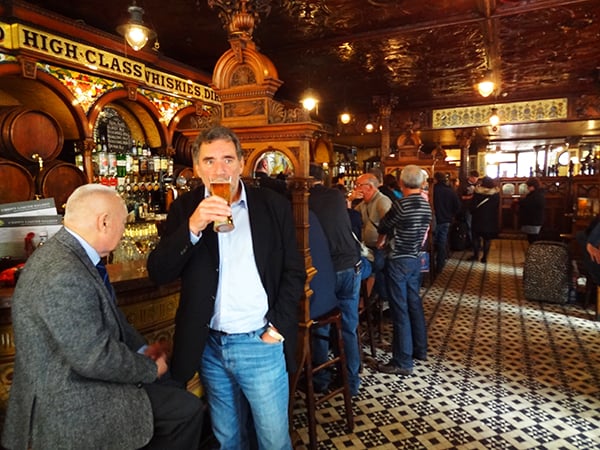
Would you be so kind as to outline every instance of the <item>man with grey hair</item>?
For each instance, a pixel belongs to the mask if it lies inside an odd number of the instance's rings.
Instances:
[[[383,251],[377,248],[378,233],[377,228],[381,220],[392,206],[392,201],[378,189],[380,182],[375,173],[365,173],[357,178],[354,190],[350,199],[363,199],[355,208],[361,215],[363,225],[362,234],[362,240],[367,246],[373,250],[374,258],[372,269],[375,276],[375,282],[374,289],[382,301],[388,299],[384,274],[385,257]]]
[[[400,181],[403,197],[393,203],[392,207],[382,220],[378,228],[380,236],[378,246],[386,249],[387,262],[385,271],[393,326],[392,359],[388,364],[379,364],[379,370],[385,373],[404,375],[409,375],[413,373],[414,359],[425,360],[427,356],[427,333],[422,303],[420,295],[420,257],[421,247],[432,218],[430,205],[421,194],[421,189],[424,179],[423,169],[415,165],[408,165],[401,172]]]
[[[240,140],[233,130],[219,125],[200,132],[193,146],[194,173],[203,180],[203,185],[179,197],[171,206],[160,242],[149,256],[147,265],[149,277],[159,285],[181,279],[181,293],[176,319],[171,373],[175,380],[184,384],[198,372],[207,397],[213,433],[221,449],[250,448],[255,444],[264,449],[291,450],[288,416],[289,395],[288,373],[295,370],[296,341],[298,333],[298,304],[304,290],[306,275],[303,259],[298,251],[291,205],[287,199],[271,190],[247,185],[241,179],[245,164]],[[216,176],[229,178],[230,202],[210,191],[210,179]],[[227,232],[220,231],[213,225],[231,216],[235,227]]]

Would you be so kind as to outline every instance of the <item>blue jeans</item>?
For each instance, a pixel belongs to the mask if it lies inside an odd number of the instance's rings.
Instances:
[[[393,323],[392,364],[405,369],[413,369],[413,356],[420,358],[425,358],[427,354],[427,333],[422,302],[419,294],[420,284],[420,258],[402,257],[388,260],[386,266],[386,278],[389,292],[391,296],[390,301],[390,309]]]
[[[389,300],[389,294],[387,290],[385,278],[385,251],[382,249],[374,249],[374,262],[372,267],[372,271],[375,275],[375,283],[373,289],[381,299]]]
[[[441,271],[445,264],[447,257],[447,251],[448,235],[449,231],[450,223],[437,223],[435,228],[434,237],[434,246],[436,253],[436,269],[438,272]]]
[[[350,390],[352,395],[358,394],[360,383],[359,373],[360,365],[360,355],[357,331],[359,320],[358,310],[361,276],[360,271],[351,268],[336,272],[336,295],[342,316],[342,334],[346,358]],[[318,339],[313,339],[313,361],[315,365],[327,361],[329,348],[329,327],[318,328],[316,334],[322,337]],[[325,371],[319,371],[314,378],[315,388],[321,390],[325,388],[330,382],[330,374]]]
[[[207,396],[213,432],[220,445],[221,450],[250,449],[248,424],[250,420],[254,423],[259,449],[291,450],[288,417],[289,387],[282,343],[264,343],[260,337],[267,327],[252,332],[228,335],[210,331],[200,367],[200,377]]]

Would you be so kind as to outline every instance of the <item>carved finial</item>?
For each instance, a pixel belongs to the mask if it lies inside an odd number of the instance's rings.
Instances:
[[[235,39],[239,39],[245,41],[251,41],[255,26],[260,22],[260,14],[268,15],[271,9],[270,0],[208,0],[208,4],[210,8],[214,9],[215,7],[219,9],[218,15],[221,20],[230,40]]]

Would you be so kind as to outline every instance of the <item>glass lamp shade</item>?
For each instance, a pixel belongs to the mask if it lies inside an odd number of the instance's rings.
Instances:
[[[316,94],[314,90],[309,88],[304,92],[300,101],[304,109],[311,111],[316,108],[319,102],[318,96]]]
[[[351,115],[347,112],[343,112],[345,113],[340,114],[340,122],[345,125],[351,122]]]
[[[126,40],[133,50],[137,51],[144,47],[148,41],[149,38],[146,27],[138,25],[130,24],[125,35]]]
[[[492,81],[488,80],[484,80],[478,84],[478,91],[480,95],[484,97],[489,97],[487,96],[491,95],[494,90],[494,84]]]
[[[130,21],[117,27],[117,32],[123,36],[124,36],[127,42],[134,51],[137,51],[143,48],[150,39],[154,39],[156,37],[156,33],[151,29],[147,27],[143,24],[142,17],[144,10],[140,7],[133,5],[128,8],[128,12],[130,13]]]
[[[489,119],[489,122],[491,126],[495,127],[499,125],[500,121],[500,119],[498,115],[496,107],[492,109],[492,114]]]
[[[308,110],[308,111],[312,111],[316,106],[318,102],[315,98],[311,97],[304,97],[301,102],[304,108]]]

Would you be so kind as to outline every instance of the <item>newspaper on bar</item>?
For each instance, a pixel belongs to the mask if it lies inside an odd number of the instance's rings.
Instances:
[[[57,215],[54,198],[45,198],[45,199],[26,201],[10,203],[0,204],[0,217],[7,216],[33,216],[44,215],[48,216],[53,215]]]
[[[34,233],[33,244],[38,245],[41,235],[45,234],[49,238],[61,228],[63,219],[57,212],[53,198],[39,200],[0,204],[0,258],[9,258],[15,260],[25,260],[27,256],[25,245],[25,239],[29,233]]]

